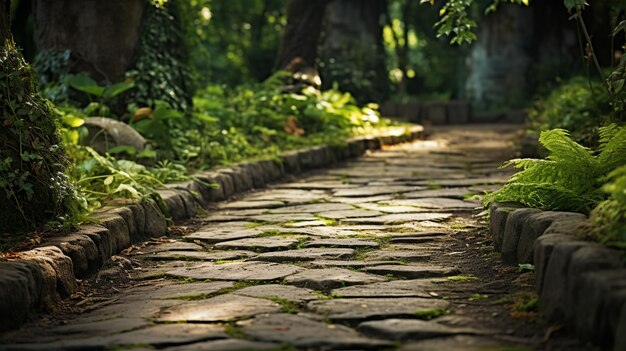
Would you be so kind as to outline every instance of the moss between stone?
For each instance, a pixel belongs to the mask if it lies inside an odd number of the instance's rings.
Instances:
[[[449,310],[445,309],[428,309],[426,310],[420,310],[416,312],[415,311],[415,315],[418,319],[427,320],[431,320],[440,316],[445,315],[449,313]]]

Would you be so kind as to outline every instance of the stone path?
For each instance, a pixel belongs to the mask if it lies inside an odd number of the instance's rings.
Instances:
[[[339,167],[307,175],[218,205],[216,209],[193,221],[171,238],[158,238],[126,250],[96,276],[82,282],[83,290],[57,307],[57,314],[39,319],[17,331],[0,336],[0,349],[19,350],[95,349],[232,350],[394,350],[480,350],[577,349],[581,346],[564,337],[551,337],[549,326],[539,323],[533,310],[532,273],[520,273],[517,267],[505,267],[493,251],[479,207],[472,195],[495,189],[510,173],[496,169],[509,156],[516,128],[508,126],[465,126],[439,129],[429,140],[393,147],[366,156]]]

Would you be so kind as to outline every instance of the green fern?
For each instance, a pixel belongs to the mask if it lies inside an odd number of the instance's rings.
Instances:
[[[499,190],[488,195],[485,200],[486,204],[494,202],[512,201],[521,203],[527,206],[551,210],[560,210],[587,213],[601,201],[606,199],[606,194],[602,189],[602,185],[607,181],[609,173],[618,167],[626,164],[626,128],[612,124],[599,129],[600,145],[597,150],[590,150],[574,141],[566,130],[558,129],[542,132],[539,141],[549,152],[549,156],[545,159],[515,159],[504,163],[501,167],[513,166],[522,170],[511,177],[507,183]]]
[[[596,208],[591,212],[590,219],[598,240],[606,244],[613,246],[617,246],[622,249],[626,249],[626,164],[611,172],[607,178],[608,182],[601,188],[610,195],[609,199],[600,202]]]

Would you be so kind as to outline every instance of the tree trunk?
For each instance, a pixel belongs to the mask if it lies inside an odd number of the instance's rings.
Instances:
[[[388,83],[382,34],[383,27],[381,23],[382,15],[386,12],[387,0],[335,0],[329,4],[327,8],[320,57],[320,62],[322,81],[327,86],[337,83],[341,89],[352,93],[359,102],[372,101],[382,101],[388,95]]]
[[[34,13],[36,30],[35,40],[39,49],[55,52],[71,50],[70,72],[86,72],[96,79],[110,83],[122,80],[125,72],[134,64],[139,36],[139,31],[146,0],[35,0]]]
[[[10,25],[10,0],[0,0],[0,45],[4,45],[5,41],[11,38]]]
[[[324,13],[328,0],[290,0],[287,9],[287,23],[275,65],[277,69],[285,69],[294,59],[299,58],[308,66],[315,67],[318,53],[318,46]]]

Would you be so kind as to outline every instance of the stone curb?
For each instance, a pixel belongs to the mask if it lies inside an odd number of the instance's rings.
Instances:
[[[82,225],[77,231],[65,236],[48,239],[39,247],[29,251],[19,253],[19,258],[0,263],[0,331],[14,329],[26,322],[31,313],[51,310],[59,297],[67,297],[78,290],[76,278],[82,278],[96,271],[111,257],[134,243],[167,234],[167,216],[175,222],[194,216],[199,208],[255,188],[261,188],[288,175],[295,175],[305,171],[326,167],[335,163],[360,156],[368,150],[380,149],[384,145],[390,145],[415,140],[423,136],[423,127],[416,125],[409,128],[399,128],[381,136],[350,138],[344,146],[318,146],[296,151],[285,152],[276,160],[250,161],[195,174],[196,181],[173,184],[168,184],[166,188],[158,191],[163,201],[161,206],[152,200],[103,208],[93,216],[99,224]]]
[[[599,346],[603,349],[626,350],[626,265],[622,253],[594,242],[584,241],[574,234],[588,229],[586,216],[579,213],[547,211],[523,207],[513,203],[496,203],[490,207],[490,230],[496,250],[500,252],[504,261],[511,264],[533,263],[535,268],[537,292],[540,298],[540,310],[543,317],[552,322],[563,323],[574,330],[582,340],[589,341]]]

